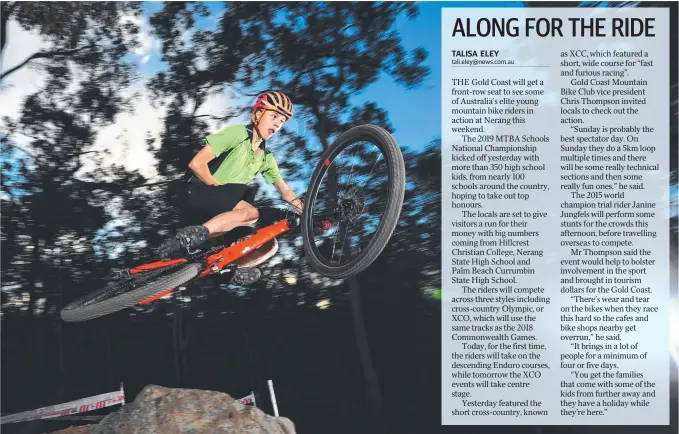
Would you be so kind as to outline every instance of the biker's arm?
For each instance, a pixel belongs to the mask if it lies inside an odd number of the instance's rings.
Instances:
[[[194,157],[189,164],[189,167],[196,176],[207,185],[219,185],[217,181],[210,172],[207,164],[216,157],[210,145],[206,144]]]
[[[281,179],[273,184],[278,191],[282,198],[284,200],[292,205],[297,212],[301,214],[303,210],[303,204],[302,202],[284,180]]]

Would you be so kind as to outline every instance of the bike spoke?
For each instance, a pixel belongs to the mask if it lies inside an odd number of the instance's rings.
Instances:
[[[353,171],[355,164],[355,159],[352,161],[352,165],[350,171],[350,177],[347,183],[349,185],[351,185],[351,182],[353,178]],[[357,158],[355,155],[354,158]]]
[[[381,156],[381,154],[379,154],[372,167],[370,173],[369,171],[368,177],[362,187],[360,187],[359,191],[363,191],[361,190],[366,187],[368,183],[372,178],[374,170],[377,164],[380,160]],[[373,148],[377,148],[376,146]]]
[[[344,250],[346,247],[346,238],[348,231],[345,223],[344,228],[344,237],[342,241],[341,247],[340,254],[339,262],[341,263],[342,255],[343,257]]]
[[[338,221],[337,226],[335,233],[335,237],[334,237],[332,253],[330,259],[332,261],[334,257],[336,245],[336,240],[338,235],[340,231],[340,227],[341,223],[339,222]]]
[[[305,209],[303,229],[304,246],[310,262],[321,273],[330,277],[343,278],[362,271],[375,261],[393,233],[402,209],[405,185],[404,163],[399,145],[386,129],[374,125],[362,125],[338,137],[338,142],[330,146],[323,154],[323,159],[316,167],[310,186],[309,206]],[[316,217],[327,216],[333,222],[322,222],[323,233],[319,233],[314,222]]]
[[[330,263],[338,265],[351,260],[352,254],[344,249],[364,248],[371,242],[381,219],[379,208],[384,204],[381,199],[384,194],[374,190],[383,191],[382,180],[385,172],[381,165],[383,158],[380,146],[368,141],[362,141],[350,145],[332,159],[321,179],[317,196],[319,200],[314,205],[313,215],[321,215],[325,212],[337,213],[338,223],[333,222],[331,229],[318,237],[332,243],[332,249],[328,245],[323,255]],[[366,189],[368,185],[378,188]],[[334,191],[333,196],[329,196],[330,191]],[[335,230],[334,234],[329,231]]]
[[[371,170],[368,174],[368,180],[367,178],[362,187],[356,187],[360,192],[366,186],[372,177],[372,174],[376,165],[379,161],[381,157],[381,153],[379,153],[377,158],[373,164]],[[352,163],[350,174],[350,178],[347,184],[347,188],[342,191],[343,194],[353,187],[351,183],[353,176],[354,171],[353,170],[355,163],[355,159]],[[368,153],[369,155],[375,151],[380,149],[374,144],[372,148]],[[361,157],[356,157],[359,158]]]

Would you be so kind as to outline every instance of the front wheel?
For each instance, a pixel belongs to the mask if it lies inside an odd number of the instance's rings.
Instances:
[[[114,282],[71,303],[62,309],[61,318],[67,322],[79,322],[93,319],[136,305],[170,291],[196,277],[200,273],[202,266],[196,263],[190,263],[160,269],[147,271],[137,275],[133,275],[127,279]]]
[[[392,135],[382,128],[374,125],[362,125],[353,128],[340,135],[334,143],[322,154],[320,162],[313,172],[306,196],[301,226],[305,253],[310,263],[319,273],[332,278],[344,278],[361,272],[373,263],[385,248],[395,229],[399,219],[405,192],[405,166],[401,150]]]

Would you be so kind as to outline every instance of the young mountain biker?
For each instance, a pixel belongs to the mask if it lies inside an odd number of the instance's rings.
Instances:
[[[250,124],[229,126],[218,132],[207,136],[205,145],[188,164],[193,174],[188,183],[188,207],[193,218],[203,223],[180,228],[174,236],[161,244],[156,250],[158,256],[166,260],[183,249],[192,250],[210,239],[228,232],[237,227],[253,225],[260,215],[254,205],[254,192],[248,185],[260,172],[267,184],[273,184],[283,199],[301,213],[303,204],[282,178],[274,155],[267,149],[266,142],[279,131],[283,124],[293,116],[293,105],[289,98],[280,91],[268,91],[258,97],[252,109]],[[254,267],[275,253],[277,246],[275,240],[243,258],[232,280],[237,284],[246,285],[258,280],[262,273]]]

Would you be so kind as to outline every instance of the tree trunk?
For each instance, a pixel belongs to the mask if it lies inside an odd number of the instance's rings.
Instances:
[[[37,278],[40,274],[40,263],[41,259],[40,252],[40,238],[37,226],[33,230],[32,238],[33,248],[31,264],[30,281],[29,303],[28,310],[29,315],[34,315],[35,306],[38,296],[38,292],[36,286]]]
[[[185,384],[188,382],[190,387],[191,380],[189,366],[189,335],[188,324],[185,318],[183,318],[184,314],[185,313],[181,312],[182,318],[179,338],[180,358],[181,362],[182,378]]]
[[[57,392],[58,402],[63,402],[65,393],[65,362],[64,349],[63,326],[63,320],[62,322],[58,315],[56,319],[57,323],[57,328],[56,335],[57,333],[58,355],[58,388]],[[63,290],[62,265],[60,260],[57,272],[58,274],[58,290],[57,311],[58,313],[63,305]],[[46,301],[45,305],[45,309],[49,308]]]
[[[173,341],[175,373],[175,379],[176,387],[182,387],[182,379],[181,358],[180,351],[181,353],[180,341],[182,314],[181,309],[177,306],[178,301],[175,296],[175,302],[173,320]]]
[[[266,389],[262,377],[258,359],[254,348],[251,342],[250,336],[248,332],[248,319],[244,314],[240,320],[244,346],[248,356],[250,371],[250,382],[252,391],[255,394],[256,406],[263,410],[271,413],[273,410],[273,405],[264,405],[263,393]]]
[[[358,282],[355,276],[348,278],[352,308],[352,315],[357,344],[359,352],[368,394],[368,404],[373,421],[373,425],[368,432],[386,432],[386,428],[383,405],[379,383],[377,375],[373,365],[368,342],[363,313]]]
[[[103,366],[106,366],[106,374],[107,384],[115,384],[121,381],[115,361],[114,361],[112,348],[111,335],[110,330],[115,330],[114,321],[110,318],[108,318],[104,321],[100,322],[99,331],[99,340],[103,346],[105,343],[103,354],[106,360]]]
[[[0,6],[0,56],[4,54],[5,48],[7,41],[7,28],[9,19],[16,5],[16,2],[9,3],[4,1]]]

